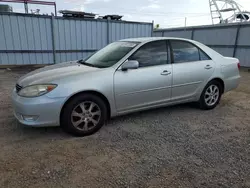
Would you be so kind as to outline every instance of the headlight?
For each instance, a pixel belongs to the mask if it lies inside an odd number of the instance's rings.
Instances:
[[[24,97],[37,97],[45,94],[51,91],[57,87],[57,85],[53,84],[43,84],[39,85],[34,85],[25,87],[18,92],[18,95]]]

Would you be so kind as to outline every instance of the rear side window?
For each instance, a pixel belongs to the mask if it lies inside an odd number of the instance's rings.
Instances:
[[[205,53],[201,50],[199,50],[200,56],[200,60],[211,60],[211,58]]]
[[[195,61],[206,60],[210,60],[210,59],[207,54],[206,54],[201,50],[199,49],[194,45],[188,42],[182,41],[173,41],[175,40],[171,41],[171,45],[173,53],[174,63],[192,62]]]
[[[142,67],[154,66],[166,64],[168,60],[167,42],[165,41],[153,41],[155,42],[150,42],[144,45],[129,58],[129,60],[136,60],[139,62],[139,66]]]

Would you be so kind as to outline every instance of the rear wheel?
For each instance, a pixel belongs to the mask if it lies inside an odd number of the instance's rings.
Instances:
[[[220,83],[221,82],[215,81],[217,80],[212,80],[207,84],[202,93],[199,101],[200,105],[200,108],[205,110],[209,110],[215,108],[218,104],[221,98],[222,92],[222,87]]]
[[[63,110],[61,117],[61,125],[63,129],[64,130],[69,133],[76,136],[85,136],[90,135],[96,132],[104,125],[107,118],[107,108],[105,103],[102,99],[97,96],[88,94],[82,94],[84,95],[79,95],[75,97],[66,104]]]

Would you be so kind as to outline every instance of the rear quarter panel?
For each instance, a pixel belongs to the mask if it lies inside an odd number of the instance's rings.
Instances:
[[[223,62],[222,60],[221,65],[220,70],[221,68],[221,73],[224,79],[225,88],[225,92],[229,91],[238,87],[240,79],[240,76],[238,66],[239,60],[235,58],[224,57]]]

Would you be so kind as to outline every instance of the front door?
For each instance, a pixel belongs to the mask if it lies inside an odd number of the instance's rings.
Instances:
[[[188,99],[194,97],[201,86],[203,87],[212,75],[215,69],[215,64],[207,54],[206,54],[200,49],[191,43],[189,42],[178,40],[170,40],[171,45],[173,54],[173,75],[172,96],[172,100]]]
[[[123,112],[134,110],[164,103],[171,99],[172,68],[172,64],[168,64],[168,53],[167,44],[165,40],[150,42],[144,45],[131,56],[128,60],[137,60],[139,63],[139,68],[130,70],[123,71],[119,69],[115,72],[114,79],[114,85],[116,105],[118,113]]]

